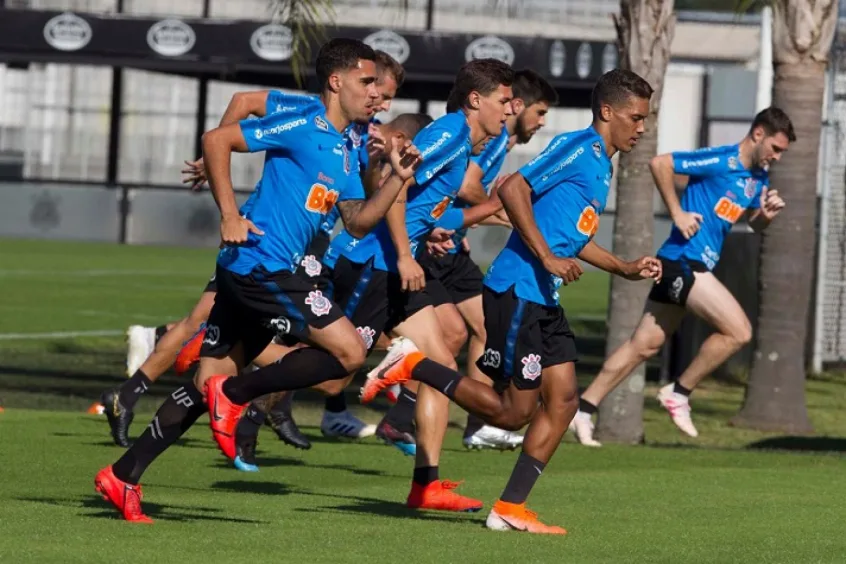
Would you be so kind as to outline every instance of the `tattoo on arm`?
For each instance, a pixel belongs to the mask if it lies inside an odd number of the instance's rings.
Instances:
[[[365,204],[365,200],[346,200],[336,204],[340,212],[342,220],[345,226],[350,225],[354,220]]]

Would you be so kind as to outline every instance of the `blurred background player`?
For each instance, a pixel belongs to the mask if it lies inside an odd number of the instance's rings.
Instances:
[[[791,120],[781,109],[770,107],[757,114],[748,133],[738,144],[692,151],[658,155],[652,159],[650,166],[657,188],[669,210],[674,224],[670,235],[657,253],[663,265],[664,279],[650,291],[640,323],[632,336],[606,360],[600,372],[580,398],[579,410],[571,424],[580,443],[589,446],[602,446],[593,437],[594,426],[591,418],[600,402],[641,363],[658,353],[668,337],[673,334],[688,311],[710,324],[716,331],[704,341],[693,360],[677,381],[659,389],[658,399],[678,428],[691,437],[699,435],[691,419],[689,396],[698,383],[749,342],[752,336],[751,325],[741,306],[724,285],[712,273],[718,262],[724,240],[734,224],[749,209],[748,223],[757,232],[764,230],[786,204],[776,191],[768,189],[768,169],[773,162],[777,162],[796,138]],[[680,202],[675,188],[674,175],[688,176],[687,186]]]

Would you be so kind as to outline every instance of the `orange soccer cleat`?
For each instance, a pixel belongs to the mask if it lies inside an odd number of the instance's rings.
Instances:
[[[443,480],[437,480],[425,486],[413,482],[411,491],[407,499],[407,507],[417,509],[426,509],[459,512],[476,512],[482,509],[483,505],[482,501],[459,495],[452,491],[462,483]]]
[[[110,502],[121,514],[125,520],[138,523],[154,523],[151,519],[142,512],[141,505],[142,493],[140,485],[132,485],[122,481],[115,476],[110,465],[100,471],[95,478],[95,489],[102,495],[103,499]]]
[[[501,531],[514,530],[540,534],[550,534],[564,535],[568,532],[563,528],[544,524],[538,520],[537,513],[527,509],[524,503],[520,504],[510,503],[498,500],[486,520],[486,527],[493,530]]]
[[[206,400],[209,408],[209,420],[214,439],[225,456],[231,460],[235,459],[236,453],[235,434],[236,428],[247,406],[237,404],[228,399],[222,389],[223,384],[231,376],[219,375],[210,378],[205,385]]]
[[[199,361],[200,352],[206,332],[205,326],[200,331],[193,336],[190,340],[183,345],[179,352],[176,360],[174,364],[174,368],[177,374],[181,375],[188,371],[193,365]]]
[[[374,399],[378,393],[395,385],[403,383],[411,379],[411,371],[418,361],[424,358],[412,341],[402,336],[393,340],[383,360],[372,370],[367,375],[366,381],[360,391],[360,403],[368,403]]]

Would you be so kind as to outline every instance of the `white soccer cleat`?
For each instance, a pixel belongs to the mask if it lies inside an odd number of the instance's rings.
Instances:
[[[407,356],[419,350],[411,340],[403,337],[398,337],[392,341],[384,358],[375,368],[368,372],[366,380],[360,391],[359,395],[361,403],[369,403],[382,391],[387,389],[396,384],[402,384],[410,379],[410,374],[404,371],[401,364]]]
[[[126,362],[127,372],[127,376],[130,377],[139,369],[155,349],[155,328],[150,328],[137,325],[131,325],[126,332],[128,346]]]
[[[593,438],[594,429],[594,425],[590,414],[578,410],[569,426],[569,430],[573,431],[579,443],[585,446],[594,447],[602,447],[601,443]]]
[[[514,450],[522,445],[524,437],[520,434],[508,431],[487,425],[484,425],[472,435],[463,439],[464,446],[469,449],[479,449]]]
[[[663,407],[668,411],[673,422],[682,432],[692,437],[698,437],[698,432],[692,422],[690,414],[691,409],[688,397],[674,392],[674,384],[669,384],[660,389],[657,398]]]
[[[366,424],[355,416],[350,411],[346,410],[339,413],[335,413],[326,411],[324,412],[320,428],[322,434],[326,437],[340,437],[356,439],[369,437],[374,435],[376,431],[376,425]]]

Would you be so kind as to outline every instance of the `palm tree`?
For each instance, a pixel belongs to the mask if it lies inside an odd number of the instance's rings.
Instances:
[[[778,189],[788,205],[763,234],[759,270],[759,313],[755,355],[743,406],[731,423],[762,430],[802,433],[813,431],[806,411],[804,386],[806,375],[805,345],[809,308],[815,269],[816,186],[826,68],[836,26],[838,4],[836,0],[770,0],[773,11],[773,60],[774,70],[773,103],[791,115],[798,139],[773,170],[770,178],[772,188]],[[743,2],[741,8],[748,8],[755,2]]]
[[[310,64],[311,58],[311,40],[318,43],[325,39],[325,27],[327,23],[334,24],[336,15],[334,9],[332,0],[270,0],[269,5],[272,21],[282,23],[290,27],[292,34],[292,43],[291,68],[298,86],[302,87],[305,81],[305,73]]]
[[[674,0],[621,0],[620,14],[615,20],[621,68],[629,69],[645,78],[655,90],[650,105],[650,114],[646,124],[646,130],[634,151],[620,156],[618,167],[618,180],[613,245],[614,254],[630,259],[653,253],[653,204],[654,186],[648,163],[657,151],[658,117],[665,74],[670,58],[670,48],[675,29]],[[645,370],[641,365],[600,404],[597,429],[598,439],[632,443],[640,442],[643,437],[642,413]],[[615,277],[611,284],[606,357],[631,336],[642,314],[644,302],[650,287],[649,282],[635,283]]]

